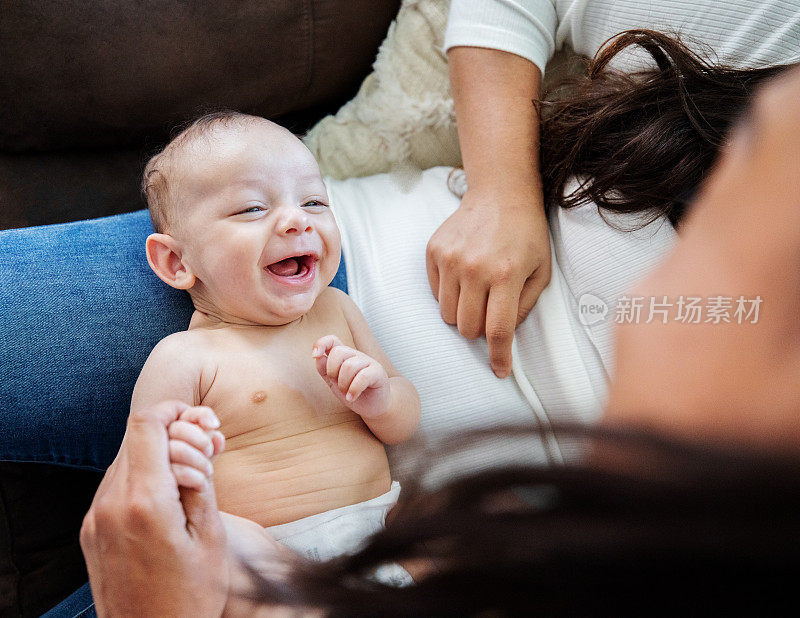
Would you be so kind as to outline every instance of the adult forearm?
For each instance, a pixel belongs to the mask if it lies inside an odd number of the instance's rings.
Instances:
[[[511,348],[514,329],[528,315],[550,278],[551,256],[538,167],[538,113],[533,101],[539,93],[540,71],[532,62],[520,56],[496,50],[470,47],[453,47],[448,52],[452,90],[458,123],[458,130],[468,187],[459,207],[433,234],[426,249],[426,264],[432,292],[439,303],[443,321],[457,326],[463,336],[472,338],[486,334],[492,371],[500,378],[508,377],[511,369]]]
[[[452,94],[454,99],[462,156],[470,190],[498,187],[511,182],[539,184],[538,163],[538,113],[532,101],[540,95],[541,71],[531,62],[517,55],[497,50],[469,47],[453,47],[448,53]]]

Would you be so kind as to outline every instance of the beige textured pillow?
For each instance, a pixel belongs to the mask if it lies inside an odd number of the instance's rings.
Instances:
[[[450,95],[446,56],[442,48],[450,0],[403,0],[400,10],[380,48],[373,66],[374,70],[365,80],[356,96],[334,115],[325,117],[307,133],[303,140],[319,162],[323,175],[339,179],[364,176],[393,171],[398,172],[425,169],[439,165],[457,166],[461,164],[452,99]]]

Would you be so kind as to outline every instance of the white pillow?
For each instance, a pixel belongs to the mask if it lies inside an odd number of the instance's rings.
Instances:
[[[391,25],[373,66],[374,70],[365,80],[356,96],[334,115],[325,117],[307,133],[304,141],[319,162],[323,175],[339,179],[371,175],[396,170],[420,170],[439,165],[457,166],[461,164],[452,99],[450,95],[446,56],[442,48],[450,0],[404,0],[396,19]]]

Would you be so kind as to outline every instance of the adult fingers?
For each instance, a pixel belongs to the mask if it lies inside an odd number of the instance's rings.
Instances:
[[[520,295],[516,321],[517,326],[525,320],[537,302],[541,294],[549,283],[551,274],[551,268],[548,263],[547,266],[542,266],[530,277],[525,282]]]
[[[202,538],[208,543],[224,549],[226,537],[216,500],[213,483],[207,480],[199,489],[190,492],[180,487],[180,498],[187,522],[186,527],[190,535]]]
[[[170,467],[168,439],[168,428],[189,406],[179,401],[169,401],[133,411],[129,417],[125,435],[117,456],[104,477],[83,523],[81,542],[87,556],[103,550],[132,519],[142,534],[160,538],[174,527],[181,529],[185,523],[185,515],[179,506],[177,480]]]
[[[128,418],[126,429],[119,452],[107,470],[95,494],[91,509],[87,515],[89,520],[99,513],[102,517],[108,512],[115,512],[123,508],[132,495],[138,500],[175,485],[169,469],[168,436],[168,426],[177,420],[190,406],[180,401],[165,401],[149,407],[132,411]]]
[[[165,401],[152,406],[134,411],[129,415],[126,431],[120,453],[127,458],[129,468],[136,472],[129,480],[132,484],[140,481],[145,484],[168,473],[168,426],[179,418],[190,406],[180,401]]]
[[[121,450],[96,494],[81,531],[81,541],[94,594],[100,615],[123,613],[133,607],[144,607],[145,598],[156,608],[174,608],[174,590],[186,589],[185,601],[197,601],[201,590],[208,600],[196,615],[221,615],[229,571],[224,534],[211,482],[198,482],[197,475],[180,468],[173,471],[170,465],[167,427],[190,406],[179,402],[165,402],[131,413]],[[157,580],[172,596],[162,596],[161,603],[151,584]],[[179,480],[201,489],[178,488]],[[153,560],[154,552],[164,560]],[[160,615],[170,612],[153,610]]]
[[[440,308],[440,313],[444,322],[451,325],[457,325],[457,320],[458,303],[460,292],[460,286],[459,282],[452,273],[447,272],[443,275],[440,271],[439,292],[438,297]]]
[[[459,332],[467,339],[475,339],[479,337],[485,332],[486,310],[488,295],[488,289],[477,282],[471,282],[461,288],[457,308],[457,324]]]
[[[491,368],[497,377],[504,378],[510,374],[511,368],[511,350],[521,290],[509,285],[495,286],[490,289],[487,303],[486,338],[488,343]]]
[[[436,300],[439,301],[439,295],[440,277],[437,262],[432,253],[431,246],[429,242],[426,252],[426,266],[430,288]]]

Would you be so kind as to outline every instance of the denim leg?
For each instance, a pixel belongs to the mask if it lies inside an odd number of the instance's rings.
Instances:
[[[348,293],[346,268],[345,263],[344,256],[342,254],[338,270],[330,284],[331,287],[334,287],[346,293]]]
[[[144,242],[152,228],[146,210],[134,213],[81,222],[4,231],[0,233],[0,460],[44,462],[104,470],[114,458],[124,432],[133,387],[147,356],[160,339],[187,326],[193,309],[188,294],[169,288],[152,273],[145,259]]]
[[[41,618],[96,618],[96,613],[89,583],[88,582],[54,608],[43,614]]]

